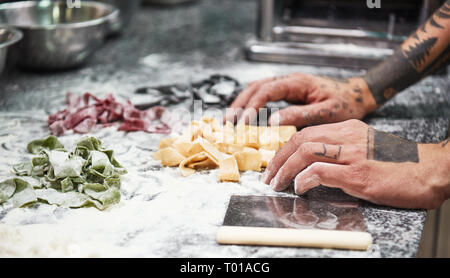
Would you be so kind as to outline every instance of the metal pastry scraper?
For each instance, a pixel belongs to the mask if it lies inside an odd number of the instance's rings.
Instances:
[[[308,199],[301,197],[246,196],[240,196],[232,195],[223,223],[217,234],[217,242],[221,244],[233,244],[279,246],[329,248],[363,250],[367,250],[372,243],[372,236],[365,231],[365,224],[363,214],[358,202],[347,201],[343,202],[330,201],[315,199]]]

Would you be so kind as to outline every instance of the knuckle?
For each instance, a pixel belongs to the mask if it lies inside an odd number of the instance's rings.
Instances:
[[[268,82],[270,83],[265,83],[260,86],[258,90],[258,92],[264,92],[271,91],[273,88],[274,87],[273,82]]]
[[[309,162],[311,159],[311,158],[313,147],[313,143],[307,142],[303,143],[301,143],[298,148],[297,151],[303,161]]]
[[[366,158],[367,154],[367,146],[362,144],[355,147],[352,147],[350,152],[353,156],[355,160],[358,159],[362,158]]]
[[[295,143],[301,143],[302,139],[303,136],[302,131],[298,131],[300,132],[296,132],[291,138],[290,141],[294,142]]]
[[[285,76],[289,77],[287,78],[304,78],[305,76],[305,74],[297,73],[299,72],[293,72],[295,73],[291,73]]]
[[[351,126],[359,126],[363,123],[359,120],[355,119],[352,119],[348,120],[345,122]]]
[[[265,83],[266,82],[268,81],[262,80],[255,80],[257,81],[253,81],[249,83],[247,87],[258,87]]]
[[[311,174],[311,175],[318,176],[318,177],[322,176],[323,172],[323,170],[322,163],[318,162],[315,162],[309,166],[309,170]]]
[[[360,190],[361,191],[365,193],[367,197],[368,197],[372,196],[371,187],[369,186],[370,182],[370,170],[371,172],[370,166],[364,163],[360,164],[351,164],[350,167],[349,177],[353,182]]]
[[[305,127],[307,128],[303,128],[299,133],[302,138],[305,138],[312,133],[313,129],[312,127]]]
[[[304,155],[308,154],[308,155],[313,153],[314,151],[314,149],[318,143],[310,142],[303,142],[299,147],[299,148]]]
[[[315,77],[314,75],[303,73],[294,73],[294,77],[301,79],[303,79],[307,81],[310,81],[314,79]]]

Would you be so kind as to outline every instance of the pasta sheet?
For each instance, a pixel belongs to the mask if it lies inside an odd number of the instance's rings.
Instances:
[[[208,117],[204,117],[199,121],[193,121],[185,131],[179,137],[165,138],[160,141],[159,150],[154,153],[154,159],[161,161],[162,165],[171,167],[178,166],[182,175],[187,176],[194,174],[197,170],[219,168],[218,181],[227,181],[238,182],[240,178],[240,171],[261,171],[262,168],[267,166],[276,153],[291,137],[297,131],[295,126],[256,126],[240,125],[234,126],[229,121],[224,125],[220,125],[215,118]]]

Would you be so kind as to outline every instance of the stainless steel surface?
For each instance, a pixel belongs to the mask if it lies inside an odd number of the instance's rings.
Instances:
[[[118,9],[110,5],[98,2],[88,1],[81,1],[81,8],[69,8],[65,1],[52,2],[48,1],[24,1],[22,2],[9,3],[0,5],[0,21],[18,28],[23,32],[24,37],[14,49],[14,54],[20,66],[37,69],[65,69],[80,65],[87,60],[92,53],[102,44],[106,35],[111,32],[111,25],[118,21],[119,15]]]
[[[247,42],[246,47],[247,58],[251,60],[288,63],[293,63],[358,68],[368,68],[386,57],[379,53],[388,53],[399,46],[406,38],[424,19],[430,15],[437,6],[438,0],[416,0],[407,2],[399,0],[383,3],[382,9],[369,9],[366,5],[366,1],[342,0],[315,1],[311,0],[292,1],[288,0],[259,0],[259,4],[256,35],[258,39]],[[365,47],[369,50],[374,50],[376,54],[365,58],[355,54],[355,48]],[[333,45],[342,45],[335,51]],[[321,53],[325,46],[326,53]],[[304,43],[309,45],[305,48]]]
[[[274,0],[261,0],[259,5],[258,8],[258,13],[257,32],[258,38],[262,40],[263,41],[270,41],[272,38],[272,29],[274,25]]]
[[[223,224],[225,226],[261,227],[276,228],[316,229],[350,231],[366,231],[366,227],[362,210],[359,206],[358,200],[328,200],[324,198],[289,197],[269,196],[244,196],[232,195],[230,200]]]
[[[371,48],[348,44],[319,44],[311,43],[273,42],[249,41],[246,47],[246,55],[250,60],[266,62],[271,62],[312,65],[336,67],[353,68],[357,69],[364,68],[369,68],[375,65],[381,60],[386,57],[393,54],[393,50],[385,48]]]
[[[3,71],[5,66],[8,50],[8,48],[15,44],[16,43],[21,40],[23,35],[22,32],[14,28],[6,26],[0,26],[0,76]]]

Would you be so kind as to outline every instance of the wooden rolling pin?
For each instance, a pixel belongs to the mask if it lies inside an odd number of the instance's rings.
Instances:
[[[216,239],[218,243],[223,244],[254,245],[279,246],[302,247],[334,248],[339,249],[366,250],[372,245],[372,237],[368,232],[346,231],[307,229],[277,228],[255,227],[229,226],[220,226]]]

